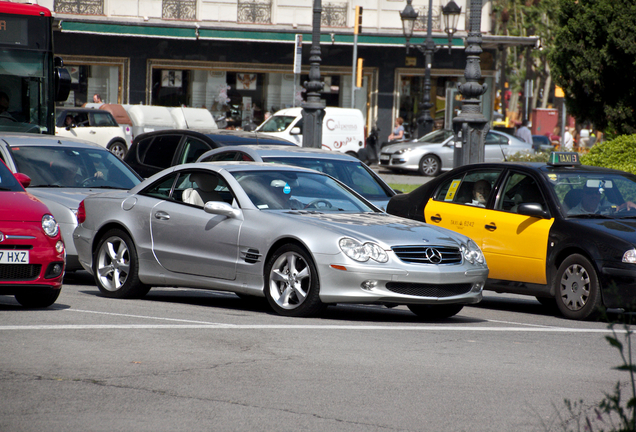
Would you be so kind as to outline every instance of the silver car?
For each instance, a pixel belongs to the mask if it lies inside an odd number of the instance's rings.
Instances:
[[[453,132],[448,130],[436,130],[416,140],[388,145],[382,148],[380,156],[380,165],[393,171],[416,171],[425,176],[436,176],[442,171],[447,171],[453,169],[454,148]],[[504,132],[489,130],[485,138],[484,157],[484,162],[504,162],[508,157],[518,153],[533,154],[534,150],[532,145]]]
[[[244,161],[271,162],[304,167],[326,173],[341,181],[375,205],[385,210],[389,199],[397,193],[379,176],[357,158],[343,153],[313,148],[307,148],[292,146],[256,145],[243,145],[239,146],[226,146],[208,151],[199,157],[198,162],[225,161]]]
[[[29,176],[32,179],[27,191],[45,203],[58,223],[65,244],[67,255],[66,271],[82,270],[72,239],[72,234],[77,225],[76,213],[80,202],[88,195],[114,189],[128,190],[141,182],[141,178],[115,155],[99,145],[76,139],[45,135],[23,134],[6,134],[0,135],[0,157],[13,173],[19,172]]]
[[[182,164],[162,171],[130,190],[89,196],[79,205],[79,224],[73,235],[81,264],[93,275],[100,291],[106,296],[116,298],[139,298],[156,286],[184,287],[231,291],[243,297],[266,297],[274,311],[284,316],[310,316],[318,314],[327,304],[348,303],[406,304],[416,315],[431,319],[456,315],[465,304],[479,303],[488,271],[481,249],[466,236],[419,222],[387,215],[328,175],[302,168],[268,163],[215,162]]]

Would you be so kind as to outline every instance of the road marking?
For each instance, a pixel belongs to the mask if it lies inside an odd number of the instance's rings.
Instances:
[[[462,331],[485,332],[528,332],[559,333],[612,333],[611,329],[588,329],[553,327],[544,328],[530,327],[484,327],[450,326],[446,325],[438,326],[431,325],[423,326],[416,325],[412,326],[393,326],[363,325],[359,326],[353,325],[270,325],[264,324],[244,325],[222,324],[102,324],[98,325],[84,324],[64,324],[62,325],[12,325],[0,326],[0,331],[41,330],[90,330],[155,329],[177,330],[188,329],[212,329],[235,330],[344,330],[355,330],[360,331],[364,330],[401,331]],[[627,330],[617,329],[615,333],[625,333]]]
[[[487,320],[492,323],[512,324],[516,327],[495,327],[472,327],[464,325],[400,325],[396,326],[380,325],[334,325],[330,324],[320,325],[272,324],[242,324],[242,325],[191,320],[96,311],[72,309],[64,309],[63,311],[131,318],[177,322],[181,322],[185,324],[69,324],[47,325],[8,325],[0,326],[0,331],[41,330],[128,330],[133,329],[168,330],[206,329],[229,330],[349,330],[367,331],[371,330],[392,331],[458,331],[491,332],[580,333],[612,333],[612,329],[592,329],[555,327],[525,323],[520,323],[507,321]],[[626,329],[614,329],[615,334],[626,334]]]

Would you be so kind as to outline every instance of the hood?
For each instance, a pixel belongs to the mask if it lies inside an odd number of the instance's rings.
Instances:
[[[35,187],[33,188],[28,188],[28,192],[32,194],[45,202],[50,201],[55,202],[65,207],[76,209],[79,205],[79,204],[86,196],[106,191],[103,189],[88,189],[66,188],[39,188]]]
[[[0,221],[6,222],[13,221],[23,221],[40,222],[44,214],[50,213],[46,205],[44,204],[34,196],[25,192],[2,192],[0,200]]]
[[[402,218],[384,213],[327,213],[300,211],[282,211],[280,215],[314,225],[317,229],[324,229],[343,236],[349,236],[361,241],[373,241],[381,243],[386,248],[397,245],[425,244],[458,246],[461,242],[465,242],[469,238],[455,232],[416,221]]]
[[[569,219],[570,222],[596,230],[630,243],[636,246],[636,219],[606,219],[601,218],[597,219]]]

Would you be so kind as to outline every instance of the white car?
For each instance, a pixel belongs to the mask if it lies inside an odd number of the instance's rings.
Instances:
[[[56,136],[78,138],[87,141],[95,143],[109,150],[121,159],[125,156],[128,150],[127,139],[125,131],[117,122],[111,113],[105,110],[85,108],[58,108],[56,111]]]
[[[416,140],[388,145],[382,148],[380,156],[380,166],[396,171],[416,171],[425,176],[436,176],[442,171],[447,171],[453,169],[454,149],[453,131],[448,130],[436,130]],[[506,133],[494,130],[490,130],[487,134],[485,139],[484,162],[504,162],[509,157],[517,153],[534,153],[533,145]]]

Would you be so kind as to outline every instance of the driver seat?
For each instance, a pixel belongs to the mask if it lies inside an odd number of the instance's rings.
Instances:
[[[197,205],[203,207],[206,202],[211,201],[222,201],[221,196],[215,189],[218,184],[218,178],[212,174],[196,172],[190,175],[190,180],[196,184],[196,187],[185,189],[182,196],[182,201],[189,204]]]

